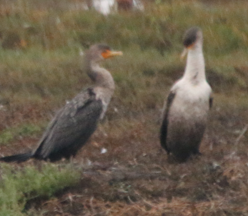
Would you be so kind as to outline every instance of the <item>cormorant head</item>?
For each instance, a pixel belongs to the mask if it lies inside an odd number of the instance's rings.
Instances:
[[[104,44],[95,44],[97,45],[92,45],[87,52],[87,54],[86,54],[89,61],[99,62],[99,61],[112,57],[122,55],[122,52],[118,51],[112,51],[110,47],[108,45]]]
[[[188,29],[185,33],[183,39],[183,43],[185,47],[186,48],[190,49],[193,48],[196,43],[200,41],[201,43],[203,39],[203,37],[202,32],[200,28],[198,27],[192,27]]]
[[[190,27],[185,33],[183,39],[183,44],[185,48],[181,56],[182,59],[186,54],[189,49],[194,49],[198,46],[202,46],[203,39],[203,35],[201,29],[198,27]]]

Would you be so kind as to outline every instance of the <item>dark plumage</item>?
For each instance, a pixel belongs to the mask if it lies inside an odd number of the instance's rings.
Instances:
[[[197,27],[193,27],[189,29],[185,32],[183,39],[183,44],[186,48],[189,47],[195,43],[197,39],[197,32],[198,32],[201,30]]]
[[[160,132],[160,140],[162,147],[168,152],[166,153],[170,153],[170,149],[167,147],[166,142],[167,135],[168,119],[169,110],[170,108],[172,103],[175,96],[175,93],[172,92],[168,95],[166,105],[164,112],[163,120]]]
[[[98,66],[98,62],[106,58],[117,55],[121,55],[121,52],[110,51],[110,48],[106,45],[101,44],[92,46],[85,56],[86,62],[85,68],[88,74],[96,84],[96,86],[85,90],[80,93],[73,99],[69,102],[61,109],[57,113],[50,123],[38,144],[38,146],[34,151],[0,158],[1,161],[10,162],[22,162],[32,158],[43,160],[57,161],[63,158],[69,158],[76,155],[77,151],[84,145],[95,130],[97,126],[98,121],[103,117],[114,90],[114,83],[112,77],[108,71]]]

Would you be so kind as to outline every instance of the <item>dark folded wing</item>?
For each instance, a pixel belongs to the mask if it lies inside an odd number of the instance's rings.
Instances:
[[[41,140],[39,146],[34,154],[42,159],[49,158],[49,155],[66,150],[67,151],[77,151],[87,140],[91,134],[95,131],[97,123],[100,117],[103,108],[102,105],[102,101],[97,99],[92,89],[88,89],[76,96],[73,100],[69,102],[61,109],[58,112],[48,127]]]
[[[209,109],[211,109],[213,105],[213,99],[212,95],[209,99]]]
[[[168,96],[167,99],[167,100],[164,112],[162,125],[160,131],[160,142],[163,148],[169,153],[170,151],[167,146],[166,143],[167,135],[168,121],[168,117],[169,111],[176,94],[175,93],[171,91]]]

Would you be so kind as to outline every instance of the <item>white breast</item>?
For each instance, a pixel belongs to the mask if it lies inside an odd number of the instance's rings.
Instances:
[[[200,118],[206,118],[209,108],[209,100],[211,93],[211,88],[207,82],[203,81],[195,85],[182,79],[175,84],[172,89],[176,94],[170,109],[170,116],[174,118],[179,118],[183,117],[185,119]]]

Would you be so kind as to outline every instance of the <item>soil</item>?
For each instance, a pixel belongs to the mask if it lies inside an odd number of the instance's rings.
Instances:
[[[183,216],[196,215],[244,215],[248,212],[246,191],[248,174],[247,169],[248,159],[246,150],[247,136],[247,112],[245,108],[222,106],[215,106],[210,113],[209,124],[200,148],[201,156],[191,157],[186,163],[179,163],[172,158],[167,156],[166,152],[160,147],[158,136],[160,124],[158,120],[159,116],[159,110],[148,111],[131,118],[132,125],[128,130],[117,122],[105,120],[99,126],[96,132],[73,160],[74,165],[82,172],[80,183],[73,188],[66,188],[51,199],[41,198],[30,200],[27,204],[25,210],[29,212],[38,212],[45,216],[71,216],[92,215],[96,216],[113,215],[158,215],[162,216],[173,215]],[[1,147],[1,152],[5,155],[22,151],[33,147],[38,140],[37,138],[24,138],[11,143],[11,147]],[[117,124],[120,133],[113,133],[105,127],[106,123],[110,129]],[[102,148],[106,149],[107,153],[101,153]]]

